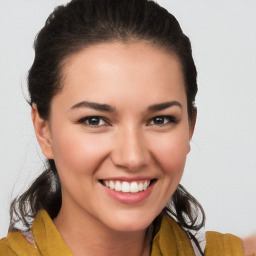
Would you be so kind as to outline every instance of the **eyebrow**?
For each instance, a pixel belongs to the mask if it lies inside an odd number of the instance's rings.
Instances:
[[[71,107],[71,110],[81,108],[88,108],[100,111],[109,112],[114,112],[115,110],[115,108],[107,104],[101,104],[93,102],[83,101],[81,102],[80,102]],[[170,101],[172,102],[166,102],[152,105],[148,107],[148,111],[150,112],[159,111],[166,109],[173,106],[177,106],[181,108],[182,110],[182,106],[179,102],[175,101]]]
[[[81,108],[88,108],[101,111],[108,112],[114,112],[115,110],[115,108],[109,105],[105,104],[101,104],[93,102],[83,101],[81,102],[80,102],[71,107],[71,110]]]
[[[181,103],[180,103],[177,101],[172,101],[170,102],[166,102],[158,104],[155,104],[148,107],[148,111],[150,112],[159,111],[166,109],[173,106],[177,106],[181,108],[182,110],[182,106]]]

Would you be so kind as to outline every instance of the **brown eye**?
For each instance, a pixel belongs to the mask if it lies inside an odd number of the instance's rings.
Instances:
[[[161,126],[165,125],[169,123],[177,123],[177,119],[175,117],[171,116],[158,116],[154,118],[149,122],[149,125],[154,125]]]
[[[155,125],[161,125],[165,123],[166,121],[165,117],[157,117],[152,120]]]
[[[88,118],[87,123],[90,125],[99,125],[101,120],[99,117],[90,117],[92,118]]]
[[[79,120],[78,123],[79,123],[90,126],[98,127],[106,125],[108,125],[106,121],[101,117],[97,116],[89,116],[91,117],[86,117]]]

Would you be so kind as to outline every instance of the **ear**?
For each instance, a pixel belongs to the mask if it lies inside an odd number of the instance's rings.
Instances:
[[[37,108],[36,104],[34,104],[32,105],[31,114],[32,120],[34,127],[35,133],[43,154],[47,159],[53,159],[53,155],[52,144],[50,129],[49,125],[49,121],[42,119],[39,114]]]
[[[189,122],[190,122],[189,125],[190,126],[189,129],[189,141],[191,141],[192,137],[193,136],[196,123],[197,117],[197,110],[196,107],[193,111],[192,116]],[[190,152],[191,148],[190,143],[189,144],[189,148],[188,152]]]
[[[196,125],[197,115],[197,110],[196,107],[193,111],[192,116],[190,122],[190,140],[191,140],[194,133],[195,125]]]

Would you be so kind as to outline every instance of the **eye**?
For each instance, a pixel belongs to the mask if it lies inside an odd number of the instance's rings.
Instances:
[[[179,121],[173,116],[159,116],[155,117],[152,119],[151,120],[149,123],[149,125],[163,126],[168,124],[171,123],[176,123]]]
[[[97,127],[109,125],[102,117],[98,116],[89,116],[91,117],[86,117],[79,120],[78,123],[79,123],[93,127]]]

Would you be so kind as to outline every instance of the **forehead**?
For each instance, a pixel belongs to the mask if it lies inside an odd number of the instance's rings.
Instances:
[[[146,68],[156,68],[160,69],[171,68],[169,71],[173,70],[177,70],[181,71],[181,65],[179,59],[175,53],[168,51],[164,48],[156,45],[154,45],[147,41],[127,42],[114,42],[94,44],[83,49],[64,60],[63,65],[63,74],[66,75],[71,72],[78,70],[78,66],[81,66],[82,63],[84,68],[89,67],[85,64],[92,64],[98,61],[104,62],[111,68],[119,66],[121,68],[128,68],[132,66],[138,65],[142,65]]]
[[[69,99],[83,97],[87,97],[88,100],[95,100],[95,96],[98,101],[104,100],[105,94],[115,97],[121,97],[121,95],[134,98],[136,94],[141,95],[150,95],[157,101],[171,100],[168,98],[176,94],[180,94],[185,95],[184,82],[181,66],[179,61],[175,54],[170,53],[165,50],[146,42],[127,43],[115,42],[101,44],[93,45],[84,49],[68,58],[64,63],[63,74],[64,79],[63,84],[63,89],[61,93],[67,93]]]

